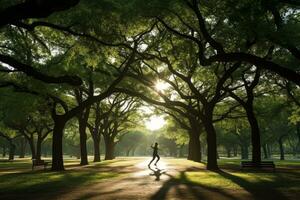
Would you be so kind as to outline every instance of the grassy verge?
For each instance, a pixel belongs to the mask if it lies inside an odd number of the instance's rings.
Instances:
[[[275,172],[271,170],[240,170],[240,159],[220,159],[219,163],[221,170],[216,172],[205,170],[205,168],[202,170],[188,171],[190,170],[182,171],[176,178],[176,180],[187,185],[197,185],[213,191],[242,191],[248,193],[255,199],[271,199],[271,197],[276,199],[292,199],[300,194],[300,161],[293,160],[291,161],[283,161],[277,160],[275,161],[277,168]]]
[[[125,168],[132,165],[134,161],[123,160],[121,159],[109,161],[103,161],[99,163],[92,163],[89,165],[84,167],[79,165],[79,160],[71,159],[65,160],[66,171],[58,172],[53,172],[48,169],[45,171],[41,168],[36,169],[32,172],[31,167],[31,159],[20,159],[12,162],[6,161],[0,161],[0,194],[15,193],[21,193],[26,194],[34,192],[42,193],[47,192],[56,192],[90,184],[100,182],[104,180],[123,175],[119,171],[120,168]]]
[[[0,185],[0,191],[6,193],[19,192],[23,193],[40,192],[50,192],[55,191],[72,188],[76,187],[80,185],[85,185],[100,181],[109,178],[116,177],[118,174],[114,172],[98,172],[72,171],[66,171],[64,172],[48,172],[40,173],[42,172],[27,173],[7,174],[0,177],[1,182]]]

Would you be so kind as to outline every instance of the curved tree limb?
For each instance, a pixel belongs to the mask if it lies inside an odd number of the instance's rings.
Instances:
[[[15,59],[9,56],[0,54],[0,62],[6,63],[8,65],[18,70],[19,71],[21,71],[27,75],[32,77],[38,80],[42,81],[46,83],[66,83],[74,86],[78,86],[82,84],[82,80],[77,76],[68,76],[68,75],[53,77],[55,76],[50,76],[38,71],[38,70],[26,64],[22,63]]]
[[[70,9],[72,7],[78,4],[80,0],[26,0],[22,3],[15,5],[9,7],[0,12],[0,27],[2,27],[6,25],[23,19],[32,18],[43,18],[47,17],[53,13],[56,12]]]

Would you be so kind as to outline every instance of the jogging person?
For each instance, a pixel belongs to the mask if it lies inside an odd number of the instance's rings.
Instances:
[[[160,160],[160,156],[158,154],[158,144],[157,141],[154,146],[151,145],[152,150],[153,148],[153,157],[149,164],[147,165],[150,166],[151,164],[155,159],[156,157],[157,159],[157,160],[154,165],[156,166],[158,161]]]

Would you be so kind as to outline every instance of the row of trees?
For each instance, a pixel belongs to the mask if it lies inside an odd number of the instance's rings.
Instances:
[[[217,170],[218,127],[230,127],[231,119],[242,118],[247,120],[250,133],[252,152],[252,161],[258,165],[261,160],[262,133],[266,131],[269,122],[273,126],[275,120],[260,122],[259,113],[269,109],[269,104],[259,107],[258,100],[273,96],[281,98],[270,99],[281,105],[286,102],[292,103],[293,107],[283,117],[285,127],[290,122],[298,124],[298,87],[300,83],[299,67],[298,10],[299,4],[295,1],[269,0],[255,0],[235,2],[218,0],[210,1],[194,0],[150,1],[134,0],[129,3],[120,0],[110,1],[69,1],[29,0],[22,3],[16,1],[3,3],[1,14],[1,42],[0,46],[1,80],[3,107],[2,121],[5,128],[11,128],[18,131],[29,141],[33,141],[33,134],[38,133],[36,149],[31,152],[40,151],[38,146],[51,132],[52,140],[52,170],[63,170],[63,140],[64,132],[75,124],[79,133],[81,165],[87,164],[86,132],[89,128],[97,150],[101,133],[105,139],[107,160],[114,157],[109,151],[113,151],[117,135],[125,132],[132,120],[126,113],[131,116],[137,115],[138,102],[142,100],[157,107],[158,110],[172,117],[177,126],[187,134],[189,142],[188,159],[200,162],[202,158],[200,138],[205,133],[207,149],[207,169]],[[159,81],[169,85],[166,90],[158,90],[155,86]],[[13,117],[10,104],[20,106]],[[36,118],[41,121],[45,116],[45,122],[33,125]],[[95,161],[99,160],[100,153],[95,150]],[[26,111],[29,106],[30,114]]]

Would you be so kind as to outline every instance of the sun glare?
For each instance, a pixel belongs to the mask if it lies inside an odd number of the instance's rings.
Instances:
[[[156,90],[162,92],[168,88],[169,86],[167,83],[159,81],[157,81],[155,85]]]
[[[161,116],[151,116],[149,120],[145,122],[145,124],[146,128],[152,131],[157,130],[161,128],[165,125],[165,121],[163,117]]]

